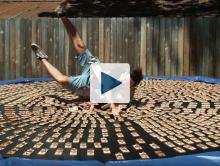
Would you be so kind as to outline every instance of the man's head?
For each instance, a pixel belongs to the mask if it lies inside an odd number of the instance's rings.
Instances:
[[[143,78],[142,69],[141,68],[137,68],[133,70],[130,75],[131,79],[130,80],[130,85],[131,87],[136,86],[138,85]]]

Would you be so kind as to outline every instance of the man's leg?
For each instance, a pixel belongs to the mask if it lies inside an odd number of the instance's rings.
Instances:
[[[71,22],[67,17],[61,17],[61,19],[66,29],[70,39],[73,45],[73,47],[78,55],[80,55],[85,52],[86,48],[86,47],[77,30],[77,29]]]
[[[38,59],[42,62],[51,76],[59,83],[64,86],[67,86],[69,83],[69,77],[64,75],[57,69],[47,61],[48,57],[45,53],[37,44],[33,43],[32,43],[31,47],[34,53],[36,54],[37,58]]]
[[[86,48],[86,47],[78,32],[76,27],[72,24],[70,20],[66,17],[65,16],[68,9],[68,6],[69,0],[63,0],[60,4],[55,10],[55,12],[61,19],[66,29],[71,41],[73,45],[73,47],[78,55],[80,55],[85,52]]]
[[[69,77],[64,75],[57,69],[45,59],[42,59],[41,61],[44,65],[51,76],[59,83],[64,86],[68,86],[69,82]]]

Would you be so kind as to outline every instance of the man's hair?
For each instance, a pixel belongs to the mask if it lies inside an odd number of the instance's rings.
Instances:
[[[142,69],[141,68],[137,68],[132,71],[130,76],[134,83],[133,87],[134,86],[137,86],[143,78]]]

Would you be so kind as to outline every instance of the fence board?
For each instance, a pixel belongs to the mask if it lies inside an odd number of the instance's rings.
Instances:
[[[208,20],[205,18],[204,18],[200,21],[200,25],[205,25],[202,27],[206,30],[202,32],[202,31],[200,28],[200,34],[203,33],[204,37],[202,38],[201,34],[200,36],[198,33],[199,39],[197,46],[197,49],[202,51],[201,53],[202,57],[200,62],[201,66],[197,66],[199,67],[198,72],[200,72],[204,75],[207,75],[208,73],[208,61],[207,57],[209,56],[209,35],[210,31],[209,26],[209,20]],[[202,49],[201,49],[199,41],[201,41]],[[198,59],[199,61],[200,59],[197,55]]]
[[[215,74],[215,70],[214,66],[215,62],[216,52],[215,47],[216,49],[215,45],[216,41],[216,30],[217,22],[215,18],[210,18],[210,22],[209,29],[210,30],[209,37],[209,56],[207,56],[208,60],[208,72],[207,76],[211,75],[214,76]]]
[[[91,47],[89,47],[90,49],[90,51],[94,53],[94,46],[93,33],[94,33],[93,30],[93,19],[92,18],[88,18],[87,21],[87,45]]]
[[[111,36],[110,34],[111,42],[110,46],[111,48],[110,57],[110,61],[108,62],[112,63],[116,61],[117,55],[117,27],[116,18],[111,18]]]
[[[133,55],[134,61],[133,61],[134,63],[133,68],[136,68],[141,65],[139,63],[140,56],[141,40],[141,19],[135,18],[134,21],[134,43],[133,41],[134,48]]]
[[[166,20],[165,27],[165,75],[167,75],[167,76],[171,74],[171,54],[172,38],[172,20],[173,19],[169,18]]]
[[[117,20],[117,24],[116,35],[117,36],[116,39],[117,37],[116,42],[116,52],[117,54],[116,61],[114,62],[118,63],[122,62],[122,45],[123,43],[122,32],[123,34],[122,29],[122,18],[118,18]]]
[[[171,75],[176,76],[177,74],[177,63],[178,53],[177,48],[178,38],[178,34],[177,30],[178,32],[177,18],[173,18],[171,21],[172,26],[171,31],[171,49],[170,60],[171,64],[170,62]]]
[[[147,19],[147,36],[146,40],[147,42],[146,41],[147,57],[147,72],[146,70],[147,75],[152,75],[153,72],[152,71],[153,66],[152,63],[152,50],[153,44],[152,46],[153,40],[153,23],[152,18],[148,18],[150,19]]]
[[[93,21],[92,28],[92,35],[93,45],[92,43],[93,48],[93,52],[94,56],[98,56],[99,54],[99,19],[97,18],[93,18],[92,23]]]
[[[159,66],[158,62],[159,58],[158,59],[159,49],[159,37],[160,39],[159,35],[160,37],[159,28],[159,19],[157,18],[153,20],[153,39],[152,54],[152,63],[153,71],[153,75],[158,75],[158,64]]]
[[[100,61],[103,62],[104,60],[104,20],[105,19],[101,18],[97,21],[99,21],[99,28],[98,26],[99,32],[98,31],[99,39],[99,47],[98,51],[99,51],[97,55],[99,55]]]
[[[9,32],[10,30],[9,38],[10,42],[9,40],[9,56],[10,60],[9,58],[10,62],[9,64],[10,70],[10,79],[14,78],[15,76],[15,41],[14,43],[15,39],[15,21],[13,20],[9,22]]]
[[[3,57],[4,53],[4,47],[5,49],[4,45],[4,41],[5,31],[4,27],[5,23],[5,20],[0,20],[0,72],[1,70],[0,75],[0,80],[3,80],[5,78],[4,73],[5,73],[4,66],[4,61],[5,63],[4,59],[4,55]]]
[[[158,64],[158,75],[165,75],[165,49],[164,50],[165,44],[165,18],[160,18],[159,27],[160,28],[159,31],[160,31],[159,38],[159,50],[158,57],[159,55]]]
[[[142,65],[143,74],[146,74],[146,64],[147,66],[146,61],[146,28],[147,30],[146,18],[142,18],[141,21],[141,36],[140,40],[141,38],[140,44],[141,42],[140,55],[140,59],[139,57],[140,63],[139,61],[140,65],[141,67]]]
[[[122,31],[123,29],[122,39],[123,43],[122,41],[122,62],[127,63],[128,63],[128,57],[127,59],[128,55],[127,57],[128,53],[128,46],[129,48],[128,41],[128,32],[127,34],[128,30],[128,18],[126,17],[127,18],[123,18],[122,21]]]
[[[220,18],[164,18],[157,17],[147,18],[125,18],[75,18],[71,19],[78,29],[85,43],[94,55],[98,56],[102,62],[126,62],[130,64],[132,69],[138,66],[142,67],[144,74],[151,75],[199,75],[214,76],[220,79],[220,52],[219,47],[220,43],[219,39],[220,29]],[[39,63],[31,50],[30,46],[33,41],[41,46],[49,56],[49,61],[65,74],[70,75],[79,73],[80,69],[78,62],[74,58],[75,54],[67,33],[60,19],[54,18],[32,19],[31,20],[23,19],[0,19],[0,80],[24,77],[45,77],[49,76],[47,72],[40,62]]]
[[[128,62],[133,62],[131,65],[130,63],[131,69],[131,70],[133,69],[135,64],[134,65],[134,59],[136,55],[134,50],[135,50],[134,35],[134,19],[130,18],[128,20],[128,56],[127,54],[128,58]]]
[[[189,31],[190,22],[189,18],[185,18],[183,22],[184,22],[184,23],[183,27],[180,28],[183,28],[183,49],[184,47],[183,52],[183,75],[185,76],[190,75],[190,70],[189,72],[190,68],[189,70],[190,66],[189,58],[190,50],[190,39],[189,41],[190,35],[190,29]]]
[[[10,20],[6,20],[5,23],[5,28],[4,32],[5,32],[4,42],[5,50],[3,55],[1,56],[4,56],[4,75],[5,79],[10,79],[11,73],[9,66],[10,64],[10,55],[9,50],[10,46],[9,39],[10,41],[9,36],[10,35],[9,24]]]
[[[189,69],[190,75],[196,75],[196,66],[198,62],[196,58],[197,54],[195,50],[196,50],[197,38],[197,34],[196,27],[194,27],[198,24],[197,22],[199,21],[195,20],[191,19],[193,18],[189,18],[189,46],[190,44],[189,49]],[[192,46],[193,44],[193,48]]]
[[[206,71],[207,67],[208,66],[204,65],[205,59],[206,61],[205,56],[206,56],[205,53],[208,53],[208,49],[207,51],[204,47],[206,47],[205,43],[207,39],[208,33],[208,25],[204,22],[204,18],[201,18],[197,19],[197,25],[200,27],[203,25],[204,31],[200,28],[199,29],[195,28],[194,27],[196,38],[197,39],[195,45],[196,43],[195,49],[195,59],[196,57],[194,64],[196,67],[196,73],[201,73],[202,75],[206,75]],[[203,37],[202,37],[201,33],[202,34],[203,32]]]
[[[214,67],[215,71],[214,70],[215,74],[214,76],[218,78],[220,78],[220,64],[219,66],[220,60],[220,18],[217,18],[216,23],[216,41],[215,48],[216,54]]]
[[[177,45],[178,43],[177,49],[178,53],[177,60],[177,75],[183,75],[184,73],[184,40],[183,42],[184,38],[184,19],[182,18],[177,20],[178,22],[177,28],[178,34]]]
[[[105,18],[104,27],[104,42],[105,40],[104,49],[104,61],[102,62],[110,62],[111,44],[111,36],[110,38],[111,34],[111,20],[112,19],[108,18],[106,20]]]

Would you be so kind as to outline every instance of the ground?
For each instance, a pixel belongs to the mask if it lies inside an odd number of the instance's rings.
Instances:
[[[55,0],[51,1],[45,0],[47,1],[39,0],[23,0],[11,1],[7,1],[1,0],[0,5],[0,18],[37,18],[39,13],[44,12],[53,12],[56,7],[58,6],[61,1],[62,0]]]
[[[4,157],[17,156],[24,158],[65,159],[73,159],[82,160],[95,159],[104,162],[112,160],[147,159],[167,157],[211,151],[220,150],[220,89],[220,85],[210,84],[197,82],[181,81],[149,80],[143,80],[135,92],[135,97],[127,107],[123,109],[122,113],[118,119],[114,119],[109,110],[97,105],[94,110],[90,111],[83,108],[80,101],[69,91],[63,88],[55,82],[41,82],[0,86],[0,151]]]

